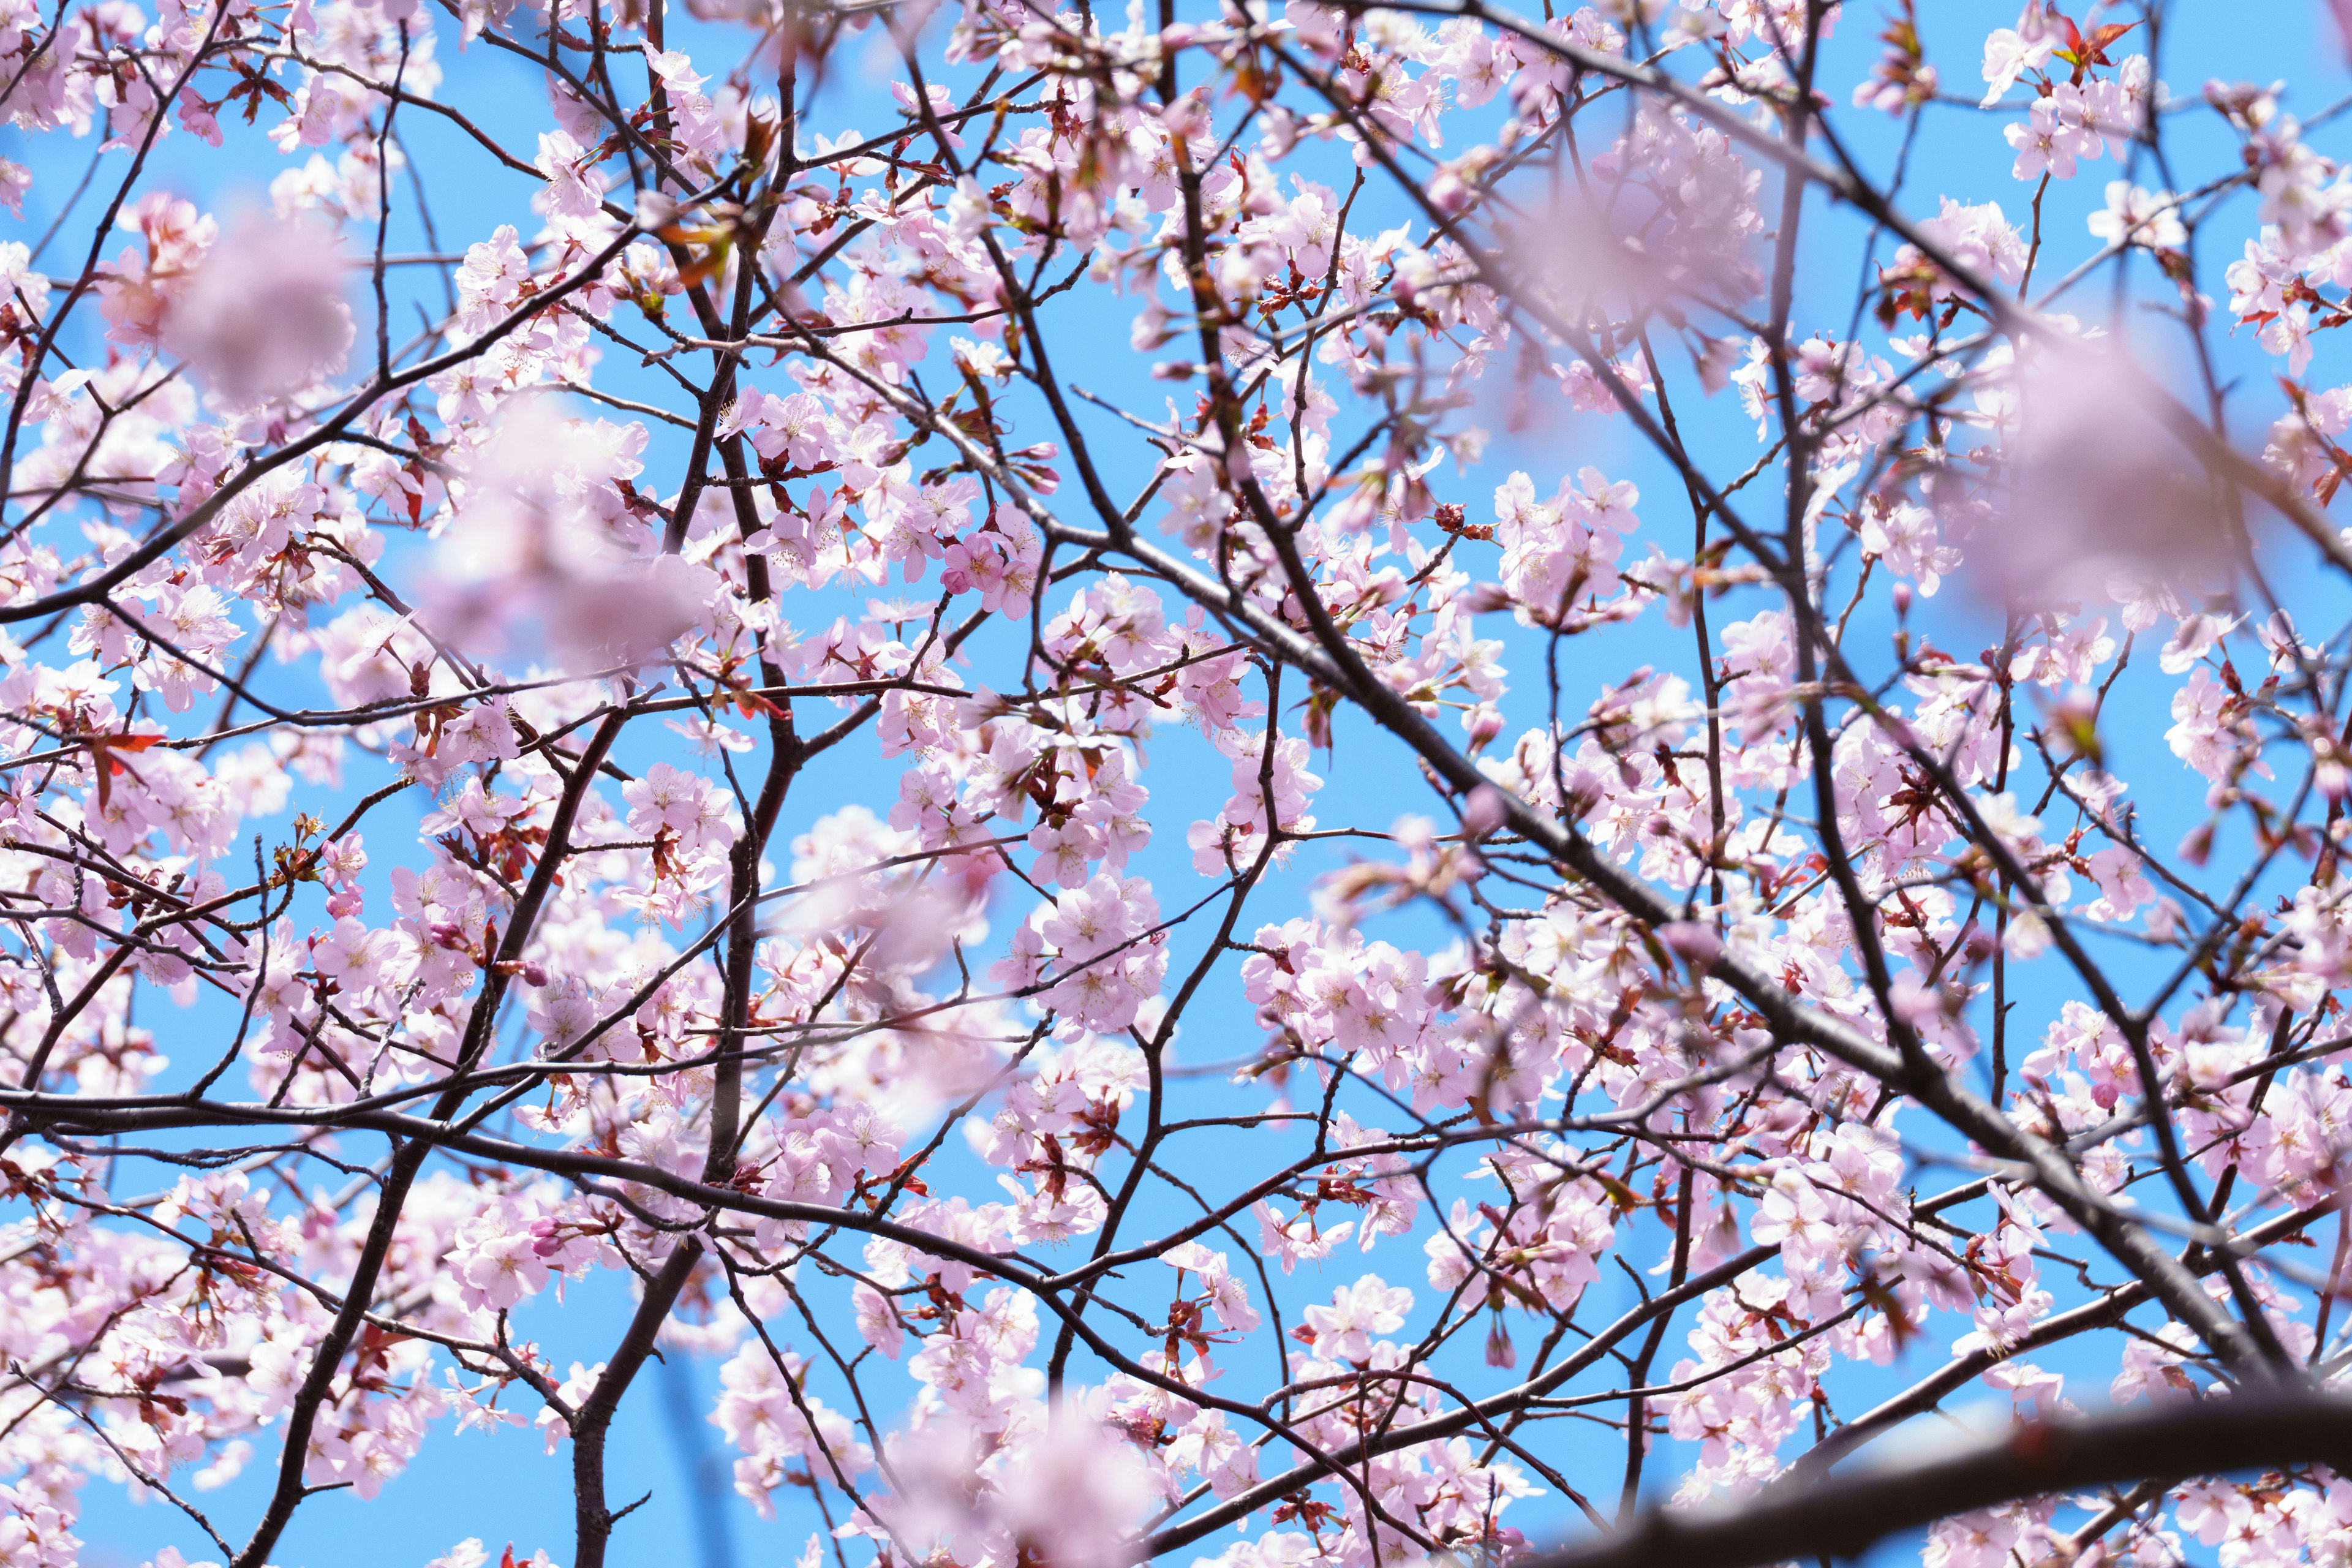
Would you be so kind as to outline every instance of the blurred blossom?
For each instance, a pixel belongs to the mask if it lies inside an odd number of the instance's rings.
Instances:
[[[709,568],[659,551],[658,515],[632,502],[645,427],[562,419],[543,399],[522,399],[508,406],[473,463],[453,518],[445,523],[422,598],[429,625],[461,645],[490,652],[542,647],[557,663],[575,670],[645,660],[697,624],[719,581]]]
[[[2204,584],[2225,571],[2231,555],[2227,521],[2218,509],[2211,481],[2197,460],[2150,413],[2146,374],[2114,346],[2063,340],[2034,345],[2027,364],[1979,403],[2000,427],[2000,447],[1982,454],[1991,479],[1981,495],[1958,506],[1976,512],[1966,574],[1980,593],[1999,603],[2030,610],[2145,596],[2150,589],[2180,589]]]
[[[1009,1433],[997,1439],[965,1423],[941,1423],[917,1429],[889,1446],[895,1495],[873,1500],[872,1510],[893,1537],[920,1557],[936,1545],[959,1563],[1012,1568],[1015,1563],[1038,1568],[1108,1568],[1124,1560],[1123,1547],[1158,1499],[1141,1457],[1123,1434],[1075,1409],[1064,1407],[1046,1414],[1044,1430]]]
[[[168,306],[161,336],[165,348],[189,361],[202,379],[226,399],[244,404],[299,391],[319,378],[341,372],[355,331],[344,292],[350,264],[339,236],[313,223],[249,214],[233,221]]]
[[[1508,235],[1507,253],[1537,298],[1571,324],[1582,323],[1630,300],[1654,303],[1668,286],[1664,272],[1642,254],[1625,232],[1622,220],[1605,205],[1588,201],[1570,191],[1550,205],[1536,213]]]
[[[1605,314],[1641,313],[1675,296],[1737,300],[1753,293],[1760,279],[1749,248],[1765,228],[1756,200],[1762,174],[1744,163],[1723,132],[1669,110],[1644,104],[1630,132],[1592,161],[1591,184],[1565,191],[1506,236],[1506,248],[1522,275],[1559,316],[1579,326]]]

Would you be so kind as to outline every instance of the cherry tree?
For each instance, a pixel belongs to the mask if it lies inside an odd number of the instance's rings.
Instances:
[[[1933,1564],[2346,1563],[2352,1549],[2348,1174],[2352,534],[2334,515],[2352,408],[2326,331],[2352,321],[2352,176],[2315,57],[2279,16],[2260,84],[2200,79],[2220,5],[1629,0],[1520,12],[1484,0],[0,0],[0,197],[17,219],[0,244],[0,1564],[72,1564],[101,1494],[134,1496],[153,1568],[284,1562],[298,1513],[391,1508],[428,1446],[568,1480],[569,1537],[512,1540],[504,1558],[592,1568],[659,1549],[609,1450],[657,1358],[714,1368],[706,1418],[767,1557],[846,1568],[1288,1568],[1815,1561],[1895,1539]],[[471,1568],[512,1533],[491,1519],[439,1562]]]

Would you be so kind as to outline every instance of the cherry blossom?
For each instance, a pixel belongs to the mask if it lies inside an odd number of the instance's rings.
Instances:
[[[252,1567],[299,1556],[312,1520],[436,1518],[422,1458],[568,1478],[563,1539],[433,1533],[436,1564],[593,1567],[647,1552],[688,1501],[616,1459],[653,1361],[703,1363],[729,1508],[771,1558],[887,1568],[1360,1568],[1646,1548],[1645,1508],[1728,1534],[1821,1487],[1806,1561],[1897,1528],[1935,1564],[2341,1563],[2352,1516],[2339,1440],[2227,1453],[2341,1420],[2348,1152],[2345,573],[2352,205],[2344,123],[2275,36],[2215,6],[1843,7],[1784,0],[1389,9],[1351,0],[1104,7],[346,0],[0,5],[1,201],[22,226],[0,248],[0,1563]],[[2167,1460],[2058,1487],[2017,1455],[2097,1456],[2160,1429]],[[2278,68],[2189,88],[2217,28]],[[1966,1498],[1886,1499],[1955,1466],[2004,1481]],[[1945,1415],[1984,1440],[1923,1458]]]

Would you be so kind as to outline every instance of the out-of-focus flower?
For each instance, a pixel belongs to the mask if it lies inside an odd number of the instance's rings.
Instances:
[[[658,539],[622,489],[640,469],[644,427],[564,420],[540,400],[522,400],[509,408],[475,462],[455,515],[446,525],[423,597],[430,624],[459,643],[492,650],[523,645],[522,633],[534,630],[555,659],[570,669],[634,662],[652,656],[695,624],[718,584],[710,569],[658,550]]]
[[[1042,1568],[1109,1568],[1158,1497],[1141,1457],[1116,1428],[1102,1426],[1077,1409],[1066,1407],[1049,1414],[1043,1430],[1021,1433],[1000,1444],[965,1425],[925,1426],[891,1447],[895,1496],[875,1500],[874,1509],[897,1538],[918,1549],[939,1542],[959,1561],[1034,1563]]]
[[[344,293],[350,266],[339,237],[315,224],[249,215],[233,221],[168,308],[162,334],[163,346],[190,362],[202,380],[226,399],[243,404],[299,391],[315,380],[341,371],[355,331]]]
[[[2112,588],[2179,587],[2205,581],[2225,567],[2231,550],[2208,475],[2149,408],[2145,374],[2114,346],[2063,341],[2038,344],[2023,370],[1986,405],[2000,422],[2003,441],[1976,526],[1966,574],[1988,597],[2022,608],[2045,608],[2105,598]]]
[[[1627,135],[1593,160],[1591,186],[1567,191],[1510,232],[1507,247],[1528,290],[1561,317],[1580,325],[1613,311],[1640,311],[1675,298],[1739,299],[1752,292],[1760,278],[1748,249],[1764,227],[1756,202],[1762,175],[1747,165],[1720,131],[1645,105]]]

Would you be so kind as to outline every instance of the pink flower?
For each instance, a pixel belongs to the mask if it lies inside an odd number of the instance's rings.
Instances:
[[[1316,1354],[1328,1360],[1364,1363],[1372,1359],[1372,1339],[1392,1334],[1402,1329],[1413,1302],[1410,1289],[1389,1286],[1376,1275],[1365,1275],[1352,1285],[1335,1290],[1329,1306],[1308,1306],[1304,1314],[1306,1325],[1313,1331]]]

